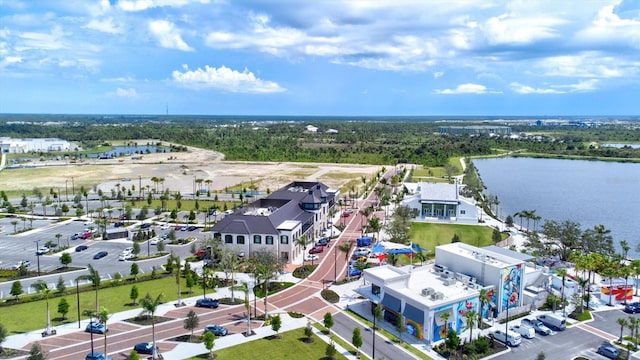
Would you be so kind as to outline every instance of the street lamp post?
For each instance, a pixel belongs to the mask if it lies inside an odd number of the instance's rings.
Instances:
[[[66,201],[68,201],[68,179],[66,179],[65,182],[65,193]]]
[[[377,317],[378,305],[376,302],[373,302],[374,306],[373,317],[373,332],[372,351],[372,359],[375,360],[375,350],[376,330],[376,321]]]
[[[41,274],[40,269],[40,261],[39,244],[39,240],[36,240],[36,250],[37,264],[37,268],[38,276],[42,275]]]
[[[81,326],[80,309],[79,288],[79,280],[80,279],[76,278],[76,286],[77,304],[78,323],[78,327],[80,330]]]
[[[334,253],[334,283],[337,283],[337,242],[335,243],[333,247]]]

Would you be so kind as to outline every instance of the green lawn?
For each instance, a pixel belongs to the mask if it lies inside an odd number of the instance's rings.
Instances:
[[[99,305],[108,309],[112,313],[139,308],[126,305],[131,302],[129,295],[133,285],[137,285],[139,292],[139,299],[145,296],[148,292],[154,297],[160,293],[164,293],[165,302],[177,300],[177,288],[174,277],[166,277],[161,279],[133,283],[122,286],[103,288],[98,291]],[[40,329],[46,327],[46,304],[44,300],[30,302],[0,307],[0,321],[9,330],[10,335]],[[50,312],[53,326],[59,325],[64,322],[55,321],[60,315],[57,311],[59,301],[64,297],[70,305],[68,319],[63,323],[77,322],[77,299],[75,293],[61,297],[53,297],[49,299]],[[80,292],[80,310],[95,309],[95,291]],[[194,293],[202,292],[199,287],[193,287]],[[187,291],[183,280],[182,288]]]
[[[414,222],[411,227],[410,232],[410,237],[413,242],[433,252],[436,246],[450,243],[455,233],[457,234],[462,242],[479,247],[485,246],[493,244],[492,237],[492,228],[486,226],[451,224],[440,224],[432,223]]]
[[[325,358],[325,352],[327,344],[314,335],[311,337],[315,340],[311,343],[305,343],[304,329],[298,329],[282,333],[280,339],[275,339],[265,338],[248,342],[243,344],[219,350],[216,350],[214,345],[214,352],[218,357],[218,359],[252,359],[256,358],[274,360],[285,359],[308,360],[317,360]],[[207,358],[208,354],[204,354],[197,357],[190,358],[194,360]],[[337,353],[334,357],[336,359],[347,359],[341,354]]]

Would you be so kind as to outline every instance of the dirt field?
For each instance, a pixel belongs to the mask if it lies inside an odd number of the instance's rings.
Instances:
[[[151,177],[164,178],[164,189],[189,194],[193,193],[195,179],[211,180],[209,190],[220,190],[246,182],[253,182],[262,192],[267,189],[275,190],[294,180],[304,180],[321,181],[334,188],[339,188],[351,180],[359,181],[362,176],[370,178],[382,167],[369,165],[312,163],[225,162],[223,154],[202,149],[190,148],[188,152],[178,153],[146,154],[140,159],[134,160],[129,157],[106,160],[91,159],[82,163],[73,164],[63,161],[47,161],[35,163],[36,168],[20,169],[5,169],[0,172],[0,189],[11,192],[22,191],[28,194],[35,188],[59,188],[63,195],[66,189],[70,194],[74,186],[76,190],[83,186],[90,189],[96,187],[108,192],[118,184],[129,188],[133,185],[153,188],[157,186],[151,181]]]

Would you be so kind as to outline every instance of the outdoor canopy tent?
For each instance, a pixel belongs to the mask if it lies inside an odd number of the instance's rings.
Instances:
[[[416,244],[405,245],[386,241],[380,241],[373,247],[372,252],[374,254],[413,254],[425,251],[428,251]]]

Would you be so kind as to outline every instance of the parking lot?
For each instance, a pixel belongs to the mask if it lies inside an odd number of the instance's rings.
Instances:
[[[620,332],[620,327],[617,323],[617,318],[627,318],[631,316],[639,316],[626,314],[619,307],[614,309],[592,312],[594,320],[579,326],[570,326],[564,331],[559,331],[547,336],[536,334],[534,339],[522,339],[521,345],[509,349],[511,351],[494,358],[502,360],[515,360],[534,359],[537,354],[544,352],[546,360],[559,360],[572,359],[578,356],[582,356],[588,359],[597,360],[606,358],[596,353],[598,347],[609,339],[618,339]],[[512,325],[520,324],[517,319]],[[625,336],[630,332],[626,329]]]

